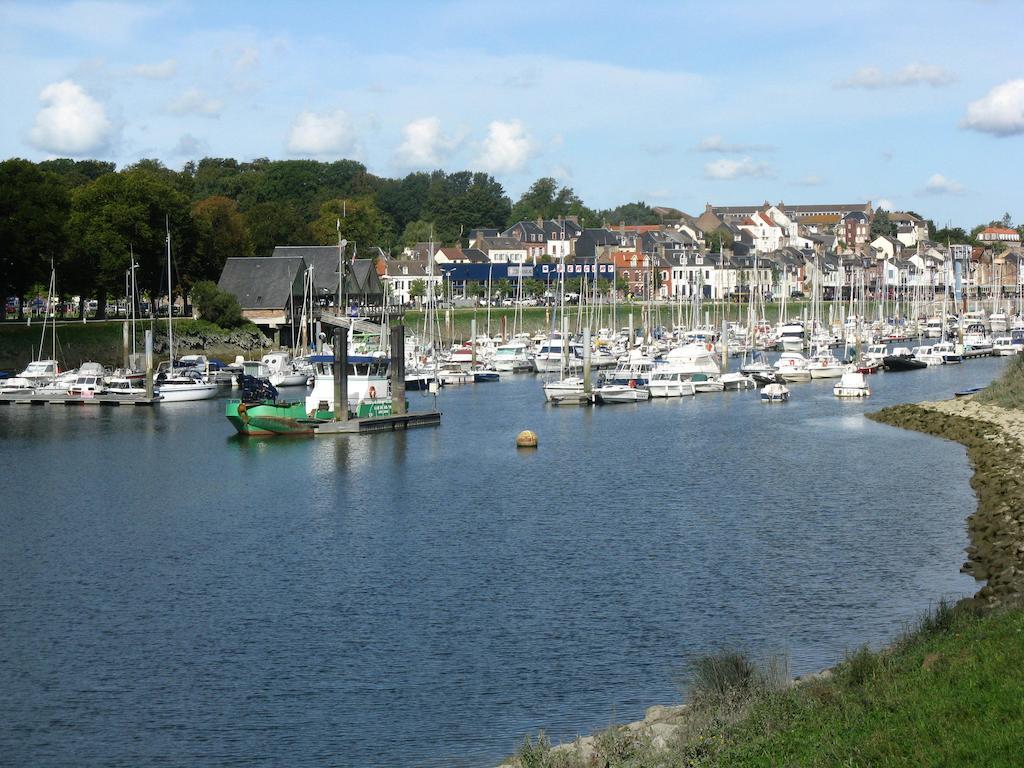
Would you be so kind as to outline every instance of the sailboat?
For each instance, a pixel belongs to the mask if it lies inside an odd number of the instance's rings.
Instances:
[[[50,323],[53,298],[56,294],[55,287],[55,270],[51,263],[51,274],[39,350],[34,360],[18,375],[4,380],[0,392],[6,394],[32,392],[49,387],[56,393],[64,394],[76,377],[76,371],[66,372],[61,371],[56,358],[56,316],[52,315],[51,338],[51,356],[48,360],[42,358],[43,349],[47,328]]]
[[[216,397],[218,390],[218,384],[208,381],[203,374],[194,368],[182,369],[175,369],[174,364],[173,329],[173,295],[171,279],[171,243],[168,222],[166,239],[168,289],[168,333],[169,359],[166,369],[161,370],[157,376],[156,394],[161,402],[180,402],[210,399]]]

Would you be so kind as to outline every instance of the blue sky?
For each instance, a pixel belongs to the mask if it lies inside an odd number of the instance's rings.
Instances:
[[[1024,59],[1015,38],[1024,21],[1024,4],[1011,0],[953,0],[930,2],[723,2],[719,3],[483,2],[296,3],[80,0],[76,2],[0,2],[0,58],[4,119],[0,123],[0,156],[39,159],[56,156],[96,157],[124,164],[155,156],[174,168],[200,156],[358,158],[374,173],[393,176],[420,169],[487,170],[516,198],[538,176],[550,175],[573,187],[590,206],[604,207],[639,199],[700,214],[705,203],[728,204],[872,201],[966,227],[1010,213],[1024,223],[1024,199],[1016,179],[1024,160]]]

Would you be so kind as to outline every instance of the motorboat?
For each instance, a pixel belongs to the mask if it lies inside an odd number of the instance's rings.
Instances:
[[[934,352],[932,345],[923,345],[912,348],[911,353],[915,359],[923,362],[930,367],[940,366],[944,364],[942,355]]]
[[[157,375],[155,391],[162,403],[193,401],[209,399],[217,396],[219,387],[216,383],[207,381],[199,371],[193,368],[187,368],[179,370],[166,370]]]
[[[545,400],[554,404],[586,404],[591,402],[591,394],[585,391],[585,383],[582,377],[569,377],[546,383],[543,387]]]
[[[563,340],[560,334],[555,334],[544,342],[534,356],[534,366],[536,371],[540,373],[550,373],[562,371],[566,369],[570,371],[582,369],[583,361],[582,346],[570,340]]]
[[[57,360],[38,360],[30,362],[24,370],[16,376],[5,379],[0,387],[0,393],[13,393],[30,392],[56,379],[61,374]]]
[[[802,352],[805,344],[805,329],[801,322],[794,321],[781,325],[779,336],[783,351],[788,352]]]
[[[863,354],[863,357],[866,362],[876,361],[881,365],[883,358],[889,354],[888,347],[886,344],[869,344]]]
[[[1001,312],[997,312],[989,315],[988,321],[989,323],[989,328],[992,334],[1001,334],[1006,332],[1008,328],[1008,319],[1006,314]]]
[[[750,360],[742,364],[740,368],[740,373],[751,377],[760,382],[759,376],[766,377],[769,384],[774,378],[775,370],[771,363],[769,363],[763,352],[758,351],[754,351],[751,356]]]
[[[756,387],[756,382],[752,377],[745,375],[741,372],[734,372],[732,373],[726,373],[721,375],[720,380],[725,391],[743,390]]]
[[[669,369],[663,366],[654,370],[648,383],[647,388],[651,397],[673,397],[692,396],[696,394],[696,388],[689,374]]]
[[[926,322],[925,329],[925,336],[928,338],[942,338],[944,324],[942,317],[929,317]]]
[[[775,366],[777,374],[781,377],[784,382],[801,382],[810,381],[811,377],[807,359],[799,352],[784,352],[780,357]]]
[[[500,372],[507,372],[516,373],[534,371],[534,363],[529,351],[529,346],[524,342],[514,340],[501,345],[496,348],[493,363],[495,369]]]
[[[437,373],[438,380],[445,385],[454,385],[465,384],[473,381],[473,374],[460,363],[455,361],[442,363],[438,368]]]
[[[969,353],[970,357],[979,356],[984,356],[993,352],[993,345],[983,324],[979,323],[972,323],[967,326],[964,335],[963,342],[965,353]]]
[[[474,383],[490,383],[500,381],[500,374],[495,368],[477,367],[471,371]]]
[[[296,369],[288,351],[279,351],[264,355],[260,361],[268,368],[268,381],[276,388],[298,386],[306,386],[310,377],[310,372]]]
[[[632,386],[645,386],[657,364],[653,359],[638,349],[633,349],[629,354],[626,360],[622,362],[610,373],[603,374],[606,383]]]
[[[788,401],[790,392],[788,388],[783,383],[771,383],[762,388],[760,394],[762,402],[775,403],[784,402]]]
[[[646,401],[652,396],[645,387],[619,384],[607,384],[593,389],[593,399],[596,404],[607,404],[624,403]]]
[[[77,377],[68,390],[69,395],[87,398],[104,393],[106,389],[105,377],[107,373],[101,364],[93,362],[86,362],[79,367]]]
[[[927,364],[923,361],[915,359],[909,348],[903,347],[898,347],[894,349],[892,354],[885,357],[883,363],[887,371],[895,372],[902,371],[918,370],[926,368]]]
[[[713,392],[720,392],[724,390],[724,386],[720,378],[702,373],[697,373],[690,377],[696,392],[704,393]]]
[[[839,380],[834,386],[833,391],[835,396],[841,398],[851,398],[866,397],[870,396],[870,390],[865,375],[856,371],[848,371],[842,374]]]
[[[952,342],[944,341],[932,345],[931,349],[932,353],[936,354],[941,356],[944,364],[957,364],[962,362],[963,358],[962,353],[956,349],[956,347]]]
[[[993,340],[993,354],[1000,356],[1010,356],[1021,353],[1024,348],[1024,344],[1017,342],[1010,336],[1000,336]]]
[[[831,351],[824,347],[819,347],[816,352],[808,361],[807,367],[810,374],[811,379],[838,378],[842,376],[847,366],[839,361]]]
[[[349,412],[360,418],[391,414],[390,359],[382,352],[365,355],[348,354],[347,359],[347,370],[346,383]],[[304,406],[306,414],[329,412],[334,413],[334,368],[335,362],[333,354],[319,355],[311,355],[308,359],[314,365],[315,376],[313,388],[305,398]]]

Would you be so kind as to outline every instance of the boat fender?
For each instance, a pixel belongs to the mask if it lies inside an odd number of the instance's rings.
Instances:
[[[238,404],[237,411],[239,417],[244,423],[248,423],[247,409],[247,405],[243,402]]]
[[[369,398],[371,399],[375,399],[376,397],[376,392],[375,387],[371,386],[368,391]]]

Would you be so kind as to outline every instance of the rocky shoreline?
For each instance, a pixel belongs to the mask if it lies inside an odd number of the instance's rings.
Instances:
[[[967,519],[970,544],[967,549],[968,560],[960,569],[984,584],[971,600],[992,608],[1024,593],[1024,450],[1024,412],[965,398],[961,399],[894,406],[870,415],[876,421],[956,441],[964,445],[974,472],[970,483],[978,498],[978,507]]]
[[[1024,412],[963,398],[959,399],[892,406],[867,416],[875,421],[959,442],[965,446],[973,472],[971,483],[978,500],[977,509],[966,518],[970,543],[966,550],[968,559],[960,569],[984,584],[974,596],[961,601],[965,606],[993,608],[1019,600],[1024,591]],[[644,719],[615,727],[646,739],[657,749],[665,748],[679,731],[689,727],[690,705],[682,704],[669,706],[655,705],[646,710]],[[602,734],[598,733],[555,746],[551,751],[574,757],[586,765],[590,763]],[[793,686],[831,678],[831,669],[792,680]],[[515,768],[521,764],[514,758],[498,768]]]

